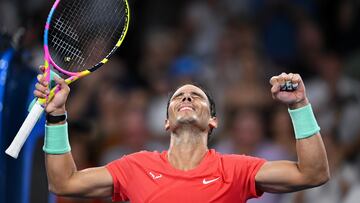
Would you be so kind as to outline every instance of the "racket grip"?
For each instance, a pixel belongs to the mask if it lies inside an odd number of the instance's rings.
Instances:
[[[293,83],[290,81],[286,81],[285,83],[280,85],[280,90],[282,91],[286,91],[290,92],[295,91],[298,87],[298,83]]]
[[[44,108],[42,107],[38,101],[37,101],[32,108],[22,125],[12,142],[10,146],[6,149],[5,153],[12,157],[16,159],[22,147],[32,130],[44,111]]]

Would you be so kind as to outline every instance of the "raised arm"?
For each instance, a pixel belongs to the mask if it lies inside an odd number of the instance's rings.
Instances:
[[[271,91],[274,99],[282,102],[288,105],[295,130],[296,138],[296,148],[298,160],[297,162],[287,161],[270,161],[265,163],[258,172],[255,178],[257,188],[262,191],[275,193],[290,192],[296,191],[321,185],[328,181],[330,176],[326,152],[316,121],[313,116],[311,108],[305,92],[305,87],[299,74],[288,74],[282,73],[281,75],[272,77],[270,81],[272,87]],[[298,84],[298,88],[294,91],[280,91],[280,85],[285,83],[285,81],[291,81]]]
[[[49,186],[50,191],[58,195],[84,197],[110,197],[112,193],[113,183],[112,177],[105,167],[90,168],[85,170],[77,171],[76,165],[72,157],[67,138],[67,126],[66,121],[61,121],[57,122],[55,119],[55,123],[51,123],[47,122],[44,148],[45,154],[45,161]],[[65,113],[65,103],[70,90],[68,86],[63,79],[55,78],[55,81],[61,86],[61,90],[57,93],[51,102],[47,104],[45,110],[47,114],[54,115],[60,115]],[[45,98],[48,92],[43,77],[39,74],[34,95],[39,98]]]

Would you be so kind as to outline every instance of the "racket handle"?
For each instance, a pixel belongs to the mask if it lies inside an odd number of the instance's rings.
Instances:
[[[297,83],[293,83],[290,81],[286,81],[285,83],[280,85],[280,90],[283,91],[291,92],[296,90],[297,89],[299,84]]]
[[[32,108],[22,125],[12,142],[10,146],[6,149],[5,153],[12,157],[16,159],[22,147],[32,130],[44,111],[44,108],[40,105],[38,101],[37,101]]]

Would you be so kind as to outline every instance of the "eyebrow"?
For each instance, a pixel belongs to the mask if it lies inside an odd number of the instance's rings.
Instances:
[[[189,94],[194,95],[195,95],[203,99],[205,99],[205,97],[199,93],[193,91]],[[184,95],[184,93],[182,92],[180,92],[178,93],[171,98],[174,99],[180,96]]]

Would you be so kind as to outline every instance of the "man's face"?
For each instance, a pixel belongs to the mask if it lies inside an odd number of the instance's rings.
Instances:
[[[166,130],[172,131],[182,125],[186,124],[190,124],[202,129],[205,130],[209,127],[214,128],[217,126],[216,118],[212,118],[210,114],[210,105],[207,97],[205,93],[199,88],[193,85],[184,85],[178,89],[173,95],[170,100],[168,112],[169,116],[166,121],[165,126]]]

